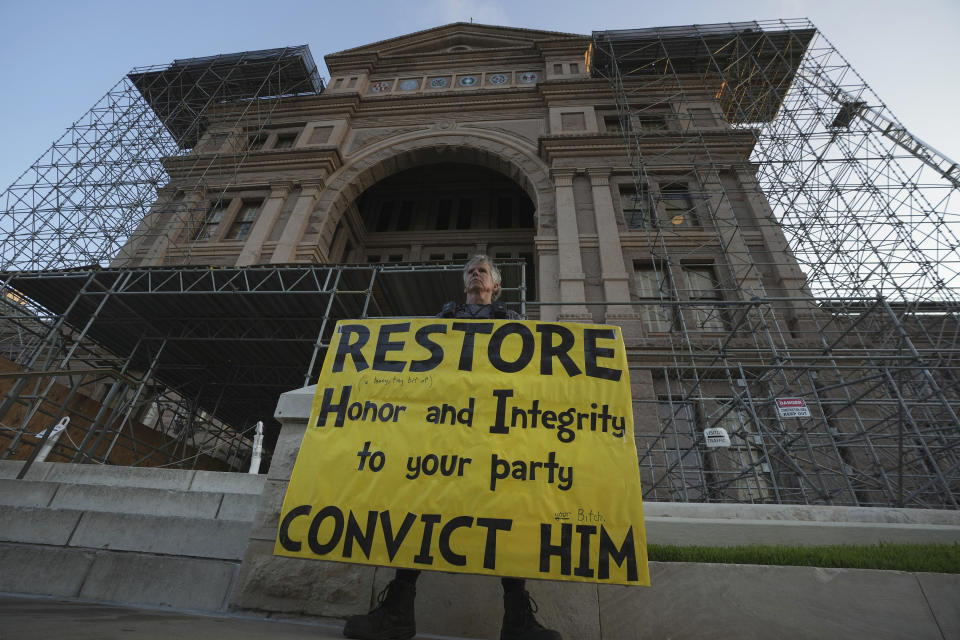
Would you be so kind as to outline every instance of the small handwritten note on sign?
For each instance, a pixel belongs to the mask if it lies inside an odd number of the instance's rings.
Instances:
[[[776,398],[776,403],[780,418],[787,418],[810,417],[811,414],[803,398]]]
[[[395,319],[341,322],[324,362],[310,418],[282,509],[275,551],[277,555],[442,571],[613,584],[650,585],[627,361],[619,329],[611,326],[498,320]]]

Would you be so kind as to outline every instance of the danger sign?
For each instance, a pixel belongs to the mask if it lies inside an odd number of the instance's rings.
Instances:
[[[811,415],[804,398],[792,397],[794,398],[777,398],[776,401],[779,416],[783,418],[789,418],[810,417]]]

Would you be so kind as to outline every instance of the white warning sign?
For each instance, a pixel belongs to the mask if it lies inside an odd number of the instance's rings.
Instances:
[[[780,417],[785,418],[791,418],[810,417],[811,414],[803,398],[795,397],[790,398],[776,398],[776,403],[778,411]]]

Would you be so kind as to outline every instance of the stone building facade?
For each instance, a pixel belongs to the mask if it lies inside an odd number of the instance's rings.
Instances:
[[[866,353],[898,355],[908,334],[920,340],[932,332],[895,321],[881,306],[848,309],[811,296],[807,281],[763,190],[751,158],[763,126],[778,119],[815,29],[758,31],[753,23],[616,32],[637,49],[651,49],[640,72],[612,75],[594,36],[456,23],[326,55],[331,80],[320,94],[223,103],[206,110],[203,134],[189,153],[164,159],[170,180],[114,267],[301,265],[457,264],[476,252],[527,265],[524,290],[528,318],[620,325],[631,362],[636,437],[645,495],[650,500],[888,505],[903,484],[919,504],[942,502],[946,485],[940,455],[924,439],[925,424],[939,429],[955,421],[946,394],[927,404],[926,373],[902,371],[918,401],[915,440],[895,441],[903,395],[892,387],[859,381],[884,376],[882,363],[863,359]],[[781,397],[804,397],[810,411],[803,420],[786,417],[774,404]],[[445,301],[418,290],[416,313],[433,313]],[[730,436],[729,446],[711,448],[704,431],[720,428]]]
[[[245,118],[224,108],[220,128],[216,116],[193,154],[167,161],[172,178],[156,208],[161,211],[187,194],[187,219],[172,218],[164,239],[149,235],[122,266],[177,264],[243,265],[272,263],[419,262],[462,259],[474,253],[526,261],[538,287],[528,298],[551,303],[533,311],[542,318],[619,323],[636,339],[662,333],[670,321],[653,312],[644,322],[631,303],[650,295],[650,218],[673,224],[669,241],[684,250],[684,261],[669,274],[684,290],[725,299],[749,290],[802,290],[802,274],[790,260],[770,260],[759,275],[723,261],[714,244],[744,243],[762,253],[787,251],[783,236],[761,224],[770,213],[762,197],[731,199],[721,207],[708,201],[712,186],[691,181],[690,150],[658,155],[658,166],[651,167],[655,213],[638,203],[613,95],[607,80],[588,77],[589,36],[458,23],[327,55],[331,79],[322,95],[281,100],[271,111],[266,129],[259,112]],[[707,86],[671,109],[664,105],[634,122],[650,149],[682,147],[682,139],[729,128]],[[702,151],[732,168],[722,176],[729,193],[758,193],[752,176],[743,169],[750,144],[745,135],[736,147],[728,134]],[[219,154],[217,171],[205,170],[205,193],[194,188],[195,155]],[[738,232],[718,237],[714,217],[734,221]],[[700,322],[704,331],[723,329],[717,320]],[[695,117],[696,130],[685,125]]]
[[[662,489],[654,496],[673,500],[708,499],[706,488],[725,469],[735,478],[713,498],[765,502],[768,485],[755,469],[759,453],[750,442],[749,417],[732,412],[728,380],[680,389],[657,367],[677,365],[677,349],[708,349],[719,340],[752,347],[736,304],[765,296],[805,295],[804,277],[771,213],[748,162],[754,133],[727,124],[718,98],[722,81],[680,80],[682,96],[654,90],[630,113],[632,141],[625,140],[622,114],[609,80],[589,75],[590,36],[457,23],[326,55],[331,80],[322,94],[273,100],[268,109],[241,104],[212,109],[206,131],[190,154],[165,160],[171,181],[114,267],[196,264],[231,267],[264,264],[403,263],[457,262],[477,253],[527,264],[527,315],[532,319],[609,323],[621,326],[631,357],[638,447],[648,450],[645,484]],[[702,452],[698,435],[708,424],[741,433],[731,463]],[[639,183],[627,146],[636,144],[646,158],[644,182]],[[785,302],[781,321],[796,331],[800,320]],[[690,393],[712,400],[690,404]]]

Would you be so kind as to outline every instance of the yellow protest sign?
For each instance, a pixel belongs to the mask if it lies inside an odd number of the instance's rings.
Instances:
[[[391,319],[340,322],[324,362],[310,418],[282,508],[275,555],[444,571],[616,584],[650,584],[626,355],[617,326],[497,320]]]

